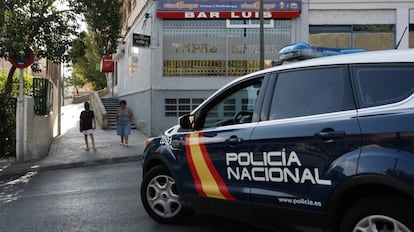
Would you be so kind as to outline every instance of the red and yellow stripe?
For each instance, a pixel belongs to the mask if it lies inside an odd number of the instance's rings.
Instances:
[[[221,199],[230,200],[236,200],[234,196],[230,193],[226,185],[216,169],[204,144],[201,139],[203,136],[203,132],[199,132],[195,133],[187,134],[186,143],[186,150],[187,158],[192,175],[194,180],[195,186],[197,193],[201,196]]]

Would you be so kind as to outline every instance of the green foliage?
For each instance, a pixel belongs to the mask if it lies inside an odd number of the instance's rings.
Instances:
[[[0,41],[0,58],[6,58],[20,56],[24,55],[24,47],[29,46],[33,48],[36,59],[46,58],[48,60],[60,63],[64,62],[68,60],[67,50],[72,42],[74,35],[76,35],[78,26],[76,19],[77,8],[70,9],[58,9],[54,3],[63,4],[64,0],[1,0],[0,11]],[[15,89],[12,85],[12,78],[16,69],[11,67],[4,89],[5,95],[10,96]],[[75,0],[70,0],[73,4]]]
[[[81,76],[92,83],[96,90],[106,87],[106,82],[105,75],[95,71],[95,64],[100,62],[102,55],[115,53],[120,32],[121,26],[121,14],[120,9],[122,5],[122,0],[31,0],[0,0],[0,58],[7,58],[11,56],[21,55],[26,45],[32,46],[37,59],[43,58],[60,63],[66,62],[72,59],[74,64],[84,65],[82,73],[78,74],[81,81]],[[89,30],[88,34],[82,34],[75,40],[78,34],[79,25],[77,19],[79,12],[84,14]],[[63,9],[57,8],[56,3],[61,5],[67,1],[67,7]],[[6,94],[10,95],[11,90],[10,85],[6,85]],[[68,53],[70,46],[77,48]],[[89,42],[84,41],[88,36]],[[15,69],[11,69],[12,76]],[[86,44],[93,47],[84,47]],[[11,83],[11,78],[8,78],[8,82]]]
[[[24,86],[23,90],[25,95],[32,95],[32,93],[33,77],[29,75],[25,74],[24,75]],[[10,96],[14,96],[17,97],[19,94],[19,87],[20,75],[17,71],[13,76],[13,91]],[[4,89],[7,79],[7,74],[6,70],[0,69],[0,96],[5,94],[5,87]]]
[[[74,77],[78,84],[82,79],[86,82],[91,82],[94,89],[99,90],[105,88],[107,85],[106,78],[104,74],[96,70],[96,63],[100,63],[101,56],[96,45],[96,41],[94,35],[96,33],[89,31],[89,33],[82,41],[82,43],[78,41],[78,47],[73,47],[72,51],[73,51],[72,55],[76,53],[77,54],[83,54],[83,56],[73,57],[74,62],[73,67],[75,77]],[[73,49],[82,48],[78,51]],[[82,52],[80,51],[84,48]]]
[[[6,2],[4,1],[0,1],[0,26],[1,28],[4,22],[4,15],[6,4]]]
[[[117,48],[117,40],[118,40],[121,28],[121,22],[122,16],[120,11],[122,4],[122,0],[114,0],[110,1],[106,0],[82,0],[84,5],[84,14],[89,27],[96,34],[95,39],[96,45],[98,49],[98,54],[102,55],[115,53]]]
[[[77,34],[76,30],[78,27],[76,19],[75,9],[57,9],[53,2],[61,2],[54,0],[2,0],[6,4],[3,8],[2,20],[0,24],[0,57],[6,58],[10,55],[16,55],[21,54],[25,46],[29,45],[34,49],[37,59],[46,58],[53,61],[60,62],[65,62],[68,58],[66,53],[72,41],[73,36]]]
[[[75,73],[75,80],[85,80],[92,83],[94,90],[104,89],[107,86],[106,75],[96,70],[96,64],[100,62],[103,55],[115,53],[118,45],[117,42],[121,28],[121,14],[120,9],[122,5],[122,1],[115,0],[111,1],[103,0],[80,0],[89,29],[87,34],[80,34],[73,44],[69,54],[73,64],[73,69]]]
[[[17,98],[3,97],[0,96],[0,112],[2,112],[0,115],[0,121],[3,123],[0,123],[0,158],[16,156],[16,117],[16,108]]]
[[[85,57],[86,43],[87,36],[86,32],[81,32],[78,37],[73,41],[71,49],[69,52],[69,55],[73,63],[77,63],[82,62],[82,58],[84,58]]]

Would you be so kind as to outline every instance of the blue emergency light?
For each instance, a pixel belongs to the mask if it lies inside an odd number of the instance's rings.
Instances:
[[[291,61],[302,60],[320,57],[336,55],[362,52],[366,52],[366,49],[354,48],[339,48],[317,47],[313,47],[306,43],[300,42],[298,43],[291,44],[282,48],[278,53],[279,58],[280,62]]]

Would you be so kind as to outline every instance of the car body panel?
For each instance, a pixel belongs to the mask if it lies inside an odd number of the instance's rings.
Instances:
[[[195,127],[191,129],[180,128],[176,126],[166,131],[161,137],[154,139],[144,152],[144,173],[155,159],[167,166],[176,180],[183,204],[215,214],[270,228],[276,228],[288,231],[335,231],[349,204],[358,199],[358,188],[366,190],[362,197],[372,192],[385,193],[396,192],[414,201],[414,94],[400,101],[371,107],[359,108],[362,104],[358,100],[362,99],[352,70],[360,64],[377,66],[397,64],[414,65],[414,50],[396,51],[371,52],[320,58],[275,67],[247,75],[231,82],[212,95],[191,113],[195,120]],[[279,119],[270,118],[270,109],[280,73],[291,72],[299,70],[311,70],[323,67],[340,67],[352,87],[351,94],[355,100],[354,109]],[[207,112],[236,89],[263,77],[263,84],[258,96],[251,121],[246,123],[203,127]]]

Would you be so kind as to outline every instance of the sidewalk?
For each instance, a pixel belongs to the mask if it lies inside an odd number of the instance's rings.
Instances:
[[[120,137],[116,134],[116,130],[104,130],[100,129],[98,124],[95,133],[95,142],[97,150],[90,149],[90,151],[85,151],[84,137],[79,131],[79,118],[80,114],[83,109],[83,103],[62,106],[61,110],[62,114],[61,123],[61,135],[54,138],[53,142],[50,148],[48,156],[38,160],[22,162],[17,162],[12,159],[0,161],[0,175],[10,175],[17,174],[29,171],[37,171],[77,167],[99,164],[140,160],[145,144],[147,137],[138,130],[133,129],[129,139],[129,146],[120,146]],[[91,143],[89,142],[91,148]]]

